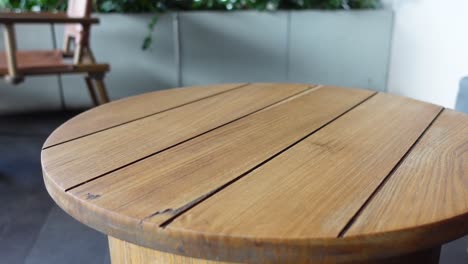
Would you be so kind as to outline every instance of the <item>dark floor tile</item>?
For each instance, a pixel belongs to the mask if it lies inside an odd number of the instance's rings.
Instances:
[[[42,136],[46,137],[57,127],[69,119],[83,111],[84,110],[78,110],[76,111],[52,112],[40,112],[9,115],[0,115],[0,135],[8,135],[17,137],[26,136]]]
[[[467,264],[468,262],[468,236],[466,236],[459,239],[446,244],[442,247],[440,262],[440,264]]]
[[[40,115],[24,116],[0,116],[0,132],[9,132],[13,133],[0,133],[0,248],[0,263],[22,263],[32,247],[53,204],[52,200],[44,187],[40,162],[40,154],[42,145],[48,134],[40,135],[52,130],[59,123],[65,120],[70,116],[57,114],[54,118],[46,119]],[[51,120],[57,120],[54,124]]]
[[[1,136],[0,134],[0,185],[8,186],[43,189],[43,184],[42,171],[40,161],[41,148],[46,137],[19,137]]]
[[[109,254],[105,256],[107,257],[104,259],[103,264],[111,264],[110,255]]]
[[[69,264],[96,263],[104,263],[108,258],[108,245],[106,235],[100,233],[80,223],[68,215],[55,205],[50,212],[38,237],[34,246],[31,250],[25,262],[27,264],[60,264],[65,263]]]
[[[53,203],[47,193],[43,190],[39,190],[20,188],[16,188],[12,186],[0,186],[0,257],[0,263],[19,264],[23,263],[26,256],[32,247]]]

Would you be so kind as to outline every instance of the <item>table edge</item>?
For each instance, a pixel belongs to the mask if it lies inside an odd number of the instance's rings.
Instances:
[[[266,261],[277,263],[286,261],[295,262],[304,260],[304,256],[311,258],[320,256],[340,260],[350,260],[359,261],[377,257],[389,257],[409,253],[443,244],[458,238],[468,233],[468,212],[454,217],[405,229],[351,236],[327,238],[288,238],[284,239],[255,237],[241,237],[209,234],[197,232],[174,229],[169,226],[161,227],[157,224],[113,212],[79,199],[64,191],[47,176],[43,169],[43,175],[46,188],[53,200],[66,212],[80,222],[107,235],[141,246],[179,255],[217,260],[246,262],[251,257],[261,255]],[[277,259],[280,254],[284,259]]]

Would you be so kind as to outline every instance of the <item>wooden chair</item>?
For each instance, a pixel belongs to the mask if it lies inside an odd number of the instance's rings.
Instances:
[[[111,67],[107,64],[96,63],[95,59],[90,47],[90,25],[99,23],[99,20],[91,17],[91,0],[69,0],[67,13],[0,13],[0,24],[4,24],[5,53],[0,54],[0,76],[4,76],[5,80],[13,84],[17,84],[22,82],[26,76],[62,74],[86,74],[85,79],[92,100],[95,105],[105,103],[109,101],[104,82],[104,77]],[[24,51],[17,51],[14,26],[21,23],[36,24],[52,24],[61,23],[65,24],[65,34],[64,50],[36,51],[38,50]]]

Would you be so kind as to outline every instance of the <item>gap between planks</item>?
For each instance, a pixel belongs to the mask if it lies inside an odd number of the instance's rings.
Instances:
[[[177,218],[183,214],[216,194],[242,178],[246,176],[255,170],[264,165],[275,158],[293,147],[299,143],[312,135],[318,131],[322,129],[348,113],[357,107],[361,105],[379,93],[375,92],[363,100],[329,121],[319,127],[285,148],[277,153],[273,155],[249,170],[215,189],[193,200],[178,208],[171,211],[174,215],[159,225],[161,228],[165,228],[172,222]],[[151,218],[151,217],[159,214],[161,212],[157,212],[143,218],[140,222],[141,223],[146,220]],[[322,87],[317,87],[318,89]]]
[[[117,127],[137,121],[143,119],[159,114],[175,109],[181,107],[194,103],[219,95],[239,89],[251,85],[251,83],[244,83],[246,84],[241,84],[230,89],[216,93],[191,101],[175,106],[156,112],[152,113],[133,119],[126,121],[122,123],[101,129],[96,130],[96,131],[79,136],[70,139],[57,143],[45,147],[41,149],[44,150],[69,142],[82,138],[95,134],[111,129]]]
[[[350,219],[347,223],[339,233],[337,237],[342,239],[346,233],[351,227],[361,214],[366,208],[377,194],[385,185],[392,176],[398,169],[404,161],[432,126],[445,109],[446,108],[442,108],[435,116],[415,141],[388,174],[384,178],[374,191],[373,191],[362,205]]]
[[[116,168],[107,172],[75,185],[64,190],[67,192],[81,186],[119,170],[137,163],[155,155],[194,139],[227,125],[247,117],[256,113],[261,112],[284,103],[285,102],[319,89],[325,86],[320,85],[308,85],[306,89],[304,90],[284,98],[279,101],[270,104],[264,107],[252,112],[220,125],[197,135],[195,135],[187,139],[165,148],[151,154],[138,159],[134,161]],[[375,93],[370,96],[376,95]],[[241,86],[241,87],[245,87],[245,85]],[[227,91],[232,91],[232,89]]]

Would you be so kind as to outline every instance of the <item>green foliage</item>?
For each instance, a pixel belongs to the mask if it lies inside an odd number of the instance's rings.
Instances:
[[[66,7],[66,1],[60,0],[0,0],[0,9],[16,9],[30,11],[43,11],[64,10]]]
[[[148,25],[148,33],[146,37],[145,37],[142,45],[142,49],[145,50],[147,49],[151,46],[152,42],[152,33],[157,22],[159,17],[155,15],[152,19]]]
[[[249,9],[264,10],[293,9],[353,9],[376,8],[380,6],[380,0],[93,0],[93,7],[95,11],[105,13],[116,12],[123,13],[152,12],[172,10],[245,10]],[[0,0],[0,9],[15,9],[33,11],[65,10],[67,0]]]
[[[348,3],[350,7],[350,8],[357,9],[362,9],[377,8],[381,7],[381,3],[380,1],[372,0],[349,0]]]
[[[228,11],[241,10],[248,10],[271,11],[287,9],[329,9],[333,10],[342,9],[358,9],[379,8],[381,5],[381,0],[93,0],[93,9],[98,12],[107,13],[117,12],[120,13],[127,13],[150,12],[159,13],[170,10],[224,10]],[[66,6],[67,0],[0,0],[0,9],[14,9],[26,11],[44,11],[65,10]],[[152,43],[152,33],[158,19],[156,14],[148,25],[148,33],[143,42],[142,49],[148,49]]]
[[[113,12],[117,12],[122,13],[127,12],[131,13],[144,12],[154,12],[158,10],[158,6],[161,1],[147,0],[94,0],[94,6],[95,10],[106,13]]]

